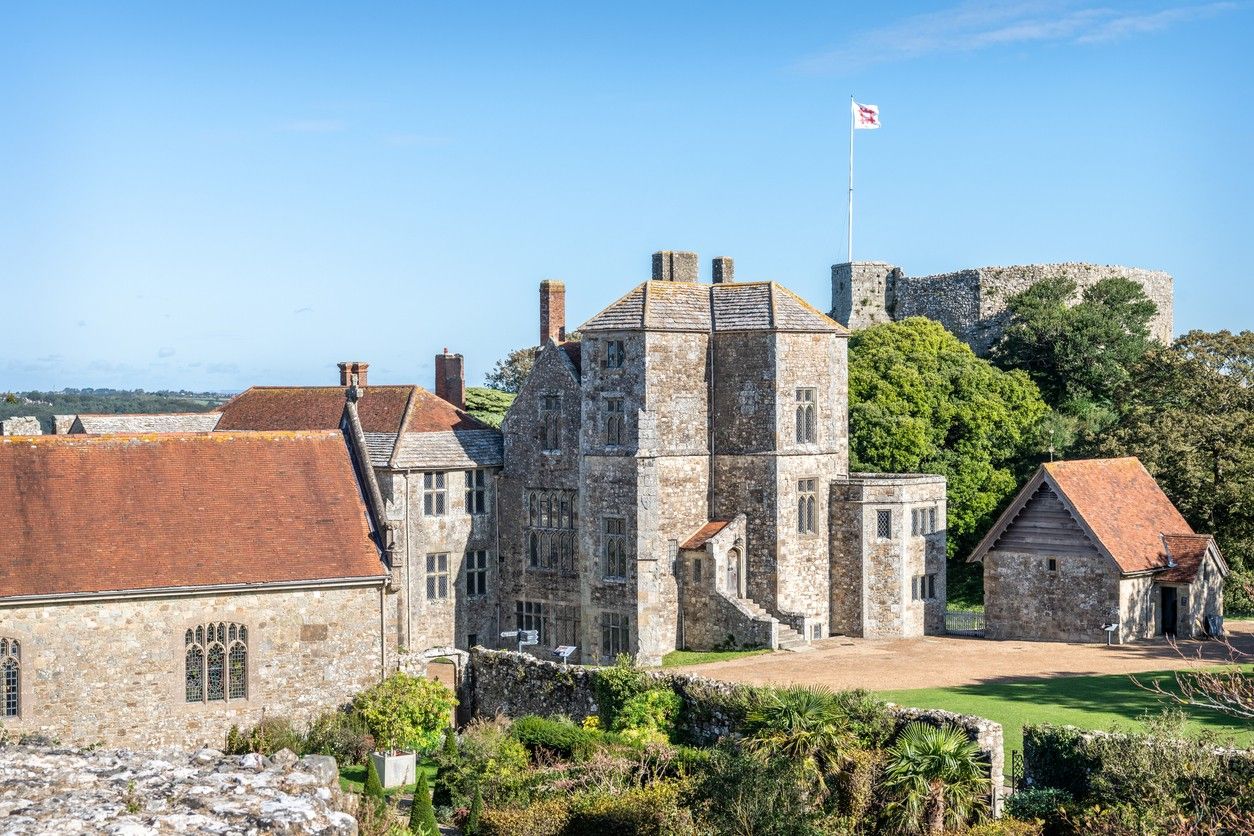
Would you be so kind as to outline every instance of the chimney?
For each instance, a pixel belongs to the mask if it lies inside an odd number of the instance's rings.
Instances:
[[[450,354],[446,347],[442,353],[435,356],[435,394],[460,409],[465,409],[465,393],[464,362],[462,354]]]
[[[712,261],[712,280],[714,284],[734,283],[734,263],[732,258],[728,257],[715,257]]]
[[[355,385],[361,388],[365,388],[367,384],[368,363],[357,361],[345,361],[338,364],[340,375],[340,385],[344,387]]]
[[[673,251],[660,251],[654,253],[652,257],[652,280],[659,281],[698,282],[698,254],[693,252]]]
[[[544,346],[551,340],[555,342],[562,342],[566,339],[565,318],[565,289],[563,281],[547,279],[540,282],[540,346]]]

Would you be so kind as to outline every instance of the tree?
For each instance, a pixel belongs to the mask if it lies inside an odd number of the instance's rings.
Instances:
[[[384,799],[384,791],[373,758],[367,758],[367,773],[364,785],[363,793],[366,797],[379,800]]]
[[[796,765],[816,784],[820,795],[827,795],[826,776],[834,771],[844,762],[846,751],[856,746],[855,738],[849,730],[846,716],[835,694],[823,686],[796,687],[764,691],[755,696],[753,704],[746,713],[743,729],[747,748],[769,760],[778,760]]]
[[[479,832],[479,821],[482,814],[483,804],[481,788],[476,784],[473,797],[465,823],[463,826],[463,833],[467,836],[476,836]]]
[[[1177,339],[1171,347],[1153,349],[1137,364],[1119,393],[1120,413],[1108,432],[1090,447],[1096,455],[1136,455],[1194,528],[1214,535],[1230,566],[1238,572],[1254,569],[1249,557],[1254,551],[1254,331],[1240,333],[1191,331]],[[1229,579],[1229,588],[1241,585],[1241,577]]]
[[[1024,460],[1037,441],[1036,429],[1048,411],[1035,385],[1023,371],[1003,371],[979,357],[937,322],[918,317],[868,328],[853,335],[849,348],[850,453],[852,470],[892,473],[921,472],[947,476],[949,555],[966,552],[992,520],[993,516],[1016,490]]]
[[[457,700],[447,687],[436,681],[414,676],[399,671],[354,697],[353,707],[367,724],[382,750],[393,751],[399,748],[411,749],[416,752],[431,751],[442,742],[444,729],[448,726],[450,712],[457,704]]]
[[[425,768],[419,767],[411,805],[408,829],[410,833],[425,836],[439,836],[439,830],[431,800],[431,795],[426,776]]]
[[[989,790],[989,782],[984,765],[979,760],[979,749],[963,731],[951,726],[936,727],[920,722],[911,722],[904,730],[889,751],[885,788],[895,797],[885,810],[890,820],[901,831],[942,834],[947,826],[957,829],[965,827],[972,818],[981,818],[987,805],[985,797]]]
[[[1108,409],[1118,388],[1129,378],[1129,370],[1150,347],[1149,324],[1158,309],[1138,284],[1125,278],[1106,278],[1085,289],[1075,305],[1077,283],[1062,277],[1044,279],[1008,300],[1009,323],[1000,342],[993,348],[989,358],[1003,368],[1024,370],[1036,382],[1048,404],[1058,410],[1099,426],[1103,418],[1101,410]]]
[[[512,351],[502,360],[498,360],[491,371],[485,377],[486,384],[490,388],[515,395],[519,392],[534,367],[535,359],[539,351],[539,347],[528,347]]]

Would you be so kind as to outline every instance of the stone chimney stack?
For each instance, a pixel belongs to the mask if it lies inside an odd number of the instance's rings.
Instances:
[[[365,388],[367,384],[368,363],[357,361],[347,361],[338,363],[340,374],[340,386],[347,387],[355,384],[360,388]]]
[[[732,258],[728,257],[715,257],[712,261],[712,280],[714,284],[734,283],[734,263]]]
[[[652,254],[652,280],[659,281],[698,282],[698,267],[699,261],[697,253],[680,251],[659,251]]]
[[[446,347],[442,353],[435,356],[435,394],[459,409],[465,409],[465,389],[464,362],[462,354],[450,354]]]
[[[550,340],[560,343],[566,339],[565,319],[565,289],[563,281],[547,279],[540,282],[540,346],[545,346]]]

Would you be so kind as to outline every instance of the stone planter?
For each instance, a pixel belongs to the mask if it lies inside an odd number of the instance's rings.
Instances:
[[[392,754],[373,752],[370,756],[384,789],[413,784],[416,780],[416,756],[413,752]]]

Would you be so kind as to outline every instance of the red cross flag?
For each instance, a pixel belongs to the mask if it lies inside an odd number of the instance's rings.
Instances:
[[[877,105],[861,104],[854,101],[852,105],[853,120],[855,129],[878,129],[880,126],[879,109]]]

